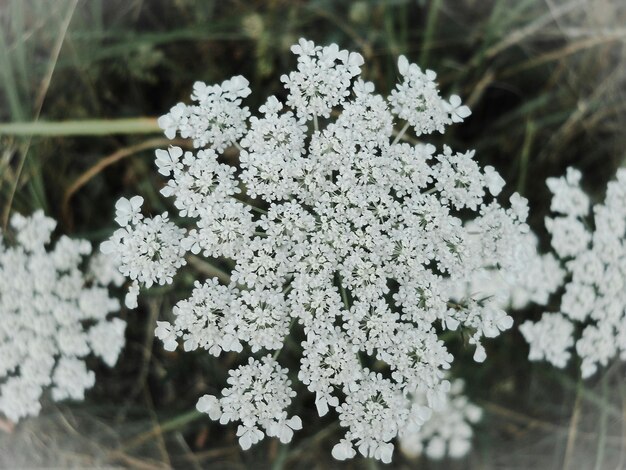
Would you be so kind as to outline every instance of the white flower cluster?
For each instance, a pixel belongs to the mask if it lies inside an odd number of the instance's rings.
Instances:
[[[449,102],[442,99],[439,95],[436,79],[436,73],[431,70],[422,71],[417,64],[410,64],[405,56],[400,56],[398,63],[398,68],[403,80],[390,95],[389,100],[393,113],[413,127],[417,135],[428,134],[437,131],[443,133],[446,126],[453,123],[461,122],[471,114],[469,108],[461,104],[460,96],[452,95]]]
[[[470,402],[463,393],[464,383],[460,378],[452,381],[449,394],[442,409],[432,414],[422,426],[408,426],[400,432],[399,443],[401,451],[410,458],[415,458],[424,453],[428,458],[437,460],[448,456],[454,459],[462,458],[471,450],[471,441],[473,434],[472,424],[479,422],[482,416],[482,409]],[[417,394],[412,398],[417,405],[424,405],[428,402],[423,394]]]
[[[87,241],[61,237],[52,251],[45,250],[57,222],[38,211],[28,218],[17,214],[11,218],[12,231],[0,238],[0,412],[14,423],[27,416],[37,415],[41,408],[40,398],[48,387],[54,400],[83,400],[85,391],[94,385],[96,375],[85,366],[84,357],[93,353],[110,366],[114,365],[125,342],[124,334],[126,323],[119,318],[107,319],[108,314],[119,309],[119,301],[110,297],[106,286],[111,282],[120,284],[123,279],[104,257],[94,257],[88,273],[84,274],[80,267],[84,257],[88,256],[92,249]],[[16,243],[8,243],[13,238]]]
[[[180,103],[171,109],[170,113],[160,118],[158,123],[168,138],[173,139],[177,131],[183,137],[192,139],[196,147],[206,146],[221,151],[241,138],[246,129],[243,124],[250,114],[247,107],[241,107],[241,100],[250,94],[247,80],[241,76],[236,76],[218,85],[208,86],[201,82],[194,83],[192,98],[198,105],[188,106]]]
[[[537,250],[537,236],[532,232],[527,232],[517,237],[516,244],[512,247],[521,259],[525,259],[525,263],[518,263],[518,266],[525,266],[525,269],[494,269],[494,266],[477,270],[469,276],[465,285],[458,283],[450,288],[456,290],[450,295],[454,299],[460,299],[474,292],[480,292],[492,302],[499,307],[506,310],[510,309],[517,310],[521,309],[532,303],[540,305],[546,305],[550,296],[561,287],[566,273],[562,268],[558,259],[552,253],[540,254]]]
[[[265,437],[262,428],[269,437],[278,437],[282,443],[289,443],[293,436],[293,431],[301,429],[302,425],[300,418],[296,415],[288,419],[285,409],[296,394],[290,387],[290,381],[287,377],[288,370],[281,368],[277,361],[273,359],[269,355],[258,360],[250,358],[248,364],[231,371],[227,381],[230,386],[222,391],[223,398],[219,399],[212,395],[205,395],[197,402],[197,410],[208,413],[211,419],[218,420],[222,425],[232,421],[241,421],[237,434],[242,449],[246,450]]]
[[[307,120],[316,116],[329,117],[332,108],[343,103],[350,94],[350,87],[352,79],[360,74],[360,67],[365,62],[360,54],[341,49],[335,44],[325,47],[316,46],[313,42],[301,39],[297,45],[292,46],[291,50],[298,58],[298,64],[297,71],[293,71],[288,75],[283,75],[281,79],[289,93],[286,104],[294,109],[299,117]]]
[[[144,218],[140,211],[143,204],[143,197],[135,196],[129,200],[122,197],[116,204],[116,222],[122,227],[115,231],[110,239],[102,243],[101,250],[103,254],[111,257],[111,262],[118,266],[121,273],[133,281],[125,300],[126,306],[130,308],[136,308],[140,282],[149,288],[155,283],[162,285],[171,283],[178,268],[185,264],[185,260],[183,256],[185,252],[181,244],[185,232],[173,223],[169,221],[167,212],[152,218]]]
[[[197,282],[190,298],[176,304],[173,323],[159,322],[156,334],[170,350],[182,339],[185,350],[204,349],[217,357],[222,351],[279,351],[293,327],[305,333],[299,379],[315,396],[320,417],[335,407],[347,435],[332,451],[337,459],[351,458],[356,452],[388,462],[394,450],[391,442],[409,422],[420,423],[444,403],[449,384],[444,374],[454,359],[438,335],[444,330],[464,329],[476,346],[475,360],[482,361],[486,356],[481,337],[493,337],[512,325],[512,320],[497,303],[479,291],[453,299],[453,293],[477,271],[486,268],[519,272],[529,259],[517,247],[528,231],[526,201],[515,193],[507,210],[495,200],[504,182],[492,167],[481,170],[472,152],[458,153],[445,146],[440,153],[433,145],[402,143],[402,135],[411,127],[418,136],[438,130],[471,114],[457,96],[448,101],[441,99],[431,71],[424,74],[402,56],[398,62],[403,81],[388,99],[375,93],[373,84],[359,79],[362,56],[332,46],[320,47],[303,39],[291,49],[298,57],[298,70],[282,77],[288,94],[285,105],[272,96],[249,121],[239,99],[251,92],[239,76],[226,82],[230,98],[224,98],[224,88],[196,84],[193,89],[211,90],[216,109],[178,105],[159,121],[169,136],[193,137],[197,152],[185,152],[177,147],[156,151],[158,171],[169,178],[161,193],[172,197],[181,216],[195,218],[195,226],[185,233],[163,218],[151,225],[138,214],[140,199],[120,200],[117,217],[123,226],[103,249],[118,256],[124,273],[138,283],[169,282],[187,250],[230,266],[230,285],[222,285],[215,279]],[[287,406],[288,400],[271,401],[236,391],[222,399],[208,398],[199,406],[225,422],[240,418],[242,443],[246,447],[266,434],[290,439],[293,427],[275,406]],[[276,364],[260,366],[257,361],[238,369],[234,376],[254,381],[259,369],[275,371],[262,380],[285,384]],[[239,150],[239,165],[226,164],[219,153],[229,143]],[[272,407],[280,424],[266,422],[265,405]],[[427,404],[416,407],[410,397],[415,393],[425,394]],[[407,120],[404,127],[392,140],[395,119]]]
[[[538,323],[527,321],[519,328],[530,345],[530,360],[545,359],[557,367],[564,367],[570,358],[570,349],[575,343],[578,356],[582,359],[581,370],[583,378],[593,375],[599,366],[604,366],[617,355],[626,360],[626,169],[618,170],[617,179],[608,184],[605,201],[593,207],[593,218],[589,218],[590,200],[580,186],[581,172],[570,168],[564,178],[548,178],[547,183],[553,194],[551,210],[561,215],[546,219],[546,226],[552,237],[552,247],[564,264],[569,277],[558,313],[545,313]],[[575,325],[583,325],[582,336],[574,341]]]

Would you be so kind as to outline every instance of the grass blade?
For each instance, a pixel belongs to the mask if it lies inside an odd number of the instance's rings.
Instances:
[[[156,122],[156,118],[146,117],[140,118],[89,120],[76,120],[57,122],[47,122],[43,121],[31,122],[17,122],[0,124],[0,135],[27,136],[70,136],[93,135],[134,134],[141,134],[160,133],[161,131]]]

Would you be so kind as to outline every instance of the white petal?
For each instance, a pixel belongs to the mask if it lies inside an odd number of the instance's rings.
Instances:
[[[485,361],[486,357],[486,352],[483,346],[481,345],[477,345],[475,352],[473,357],[474,361],[481,363]]]
[[[356,66],[359,67],[364,64],[364,60],[361,54],[352,52],[354,53],[350,53],[348,60],[348,64],[352,66]]]
[[[131,198],[129,202],[130,202],[131,210],[136,211],[138,211],[141,207],[142,206],[144,201],[143,197],[139,196],[135,196]]]
[[[408,60],[404,55],[400,55],[398,58],[398,69],[400,74],[402,75],[406,75],[408,71],[409,67],[409,63]]]
[[[315,403],[317,408],[318,414],[321,417],[327,414],[329,410],[326,399],[324,398],[320,398],[322,399],[316,399]]]
[[[383,463],[387,464],[391,462],[394,448],[393,444],[389,443],[380,446],[379,451],[380,449],[380,459]]]
[[[464,119],[468,117],[472,114],[470,108],[467,106],[462,106],[456,109],[456,114],[460,116],[460,117]]]
[[[113,240],[108,240],[103,242],[102,242],[100,246],[100,251],[104,254],[111,254],[116,252],[117,250],[118,244],[112,241]]]
[[[239,443],[241,447],[244,451],[249,449],[251,447],[252,443],[250,432],[245,432],[239,439]]]
[[[288,420],[286,422],[289,427],[294,430],[298,430],[302,429],[302,422],[299,416],[294,416]]]
[[[137,300],[138,298],[138,293],[129,291],[126,295],[125,298],[125,303],[126,307],[130,309],[134,309],[137,308],[138,304]]]

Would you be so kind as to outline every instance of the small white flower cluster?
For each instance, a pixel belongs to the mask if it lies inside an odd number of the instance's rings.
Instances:
[[[218,85],[209,86],[201,82],[194,83],[192,98],[198,105],[190,106],[180,103],[173,107],[168,114],[159,118],[158,123],[168,138],[173,139],[178,131],[182,137],[192,139],[196,147],[208,146],[218,151],[223,150],[241,138],[246,129],[243,124],[250,114],[247,107],[241,107],[241,100],[250,94],[247,80],[241,76],[236,76]]]
[[[133,281],[125,300],[127,308],[136,308],[140,282],[149,288],[155,283],[162,285],[171,283],[178,268],[185,264],[184,256],[185,251],[181,244],[185,231],[169,221],[167,212],[152,218],[144,218],[140,211],[143,204],[143,197],[135,196],[129,200],[122,197],[116,204],[116,222],[122,227],[115,231],[111,238],[101,244],[101,253],[111,257],[111,262],[118,266],[121,273]]]
[[[438,460],[448,456],[454,459],[461,458],[468,454],[471,448],[471,441],[473,434],[472,425],[478,423],[482,417],[482,409],[470,402],[463,393],[464,383],[460,378],[452,381],[450,391],[442,409],[433,413],[422,426],[408,426],[400,432],[399,443],[401,451],[410,458],[416,458],[423,453],[430,459]],[[418,393],[413,398],[415,405],[423,406],[427,403],[426,396]]]
[[[460,299],[474,292],[480,292],[492,302],[499,307],[506,310],[510,309],[517,310],[521,309],[532,303],[539,305],[546,305],[550,296],[561,287],[566,273],[562,268],[558,259],[552,253],[540,254],[537,250],[537,236],[532,232],[527,232],[517,237],[516,244],[511,247],[521,259],[527,260],[519,266],[525,265],[525,269],[518,270],[508,269],[496,269],[489,267],[474,271],[465,285],[457,284],[450,287],[458,289],[451,294],[452,299]],[[481,239],[476,241],[482,243]]]
[[[17,214],[11,218],[11,231],[0,238],[0,412],[14,423],[27,416],[37,415],[41,408],[40,398],[48,387],[54,400],[72,399],[83,400],[85,391],[94,385],[96,375],[85,366],[84,358],[93,353],[110,366],[114,365],[125,342],[125,322],[118,318],[107,319],[109,314],[119,309],[119,301],[110,297],[106,286],[112,282],[120,285],[123,279],[104,257],[94,256],[87,275],[80,270],[83,259],[91,253],[91,245],[86,241],[61,237],[52,251],[45,250],[57,222],[38,211],[28,218]],[[12,237],[16,243],[8,243]]]
[[[118,257],[124,273],[137,283],[169,282],[188,251],[229,264],[231,284],[222,286],[215,278],[196,283],[190,298],[176,304],[173,323],[159,322],[156,333],[168,349],[175,349],[180,338],[186,350],[204,349],[217,357],[223,351],[279,351],[292,328],[301,328],[306,336],[298,378],[315,396],[320,417],[335,407],[347,435],[332,451],[337,459],[351,458],[356,452],[389,462],[393,451],[392,441],[408,422],[422,423],[432,410],[444,405],[449,383],[444,374],[454,359],[439,336],[442,330],[464,329],[476,346],[476,361],[486,359],[481,337],[494,337],[512,325],[512,320],[495,301],[478,291],[455,298],[454,293],[481,269],[523,272],[528,252],[517,248],[528,232],[526,201],[515,193],[507,210],[495,201],[505,182],[491,166],[481,171],[473,152],[457,153],[446,147],[439,153],[433,145],[402,143],[402,136],[410,126],[417,135],[432,133],[471,114],[456,96],[448,102],[440,97],[432,72],[423,73],[402,56],[398,63],[404,80],[388,99],[375,93],[373,84],[359,79],[362,56],[332,46],[320,47],[303,39],[291,49],[298,57],[298,70],[282,77],[287,93],[286,105],[271,96],[250,120],[239,99],[250,92],[239,76],[226,83],[237,91],[231,98],[212,98],[217,110],[190,109],[201,125],[192,125],[187,105],[178,105],[159,121],[169,136],[193,137],[197,152],[183,152],[178,146],[155,152],[159,172],[170,179],[161,194],[172,197],[181,216],[195,218],[195,226],[185,233],[163,218],[150,223],[139,215],[140,198],[118,202],[118,220],[123,226],[102,249]],[[288,440],[294,427],[275,409],[279,424],[266,422],[264,395],[225,392],[224,399],[206,398],[199,406],[223,420],[242,419],[240,435],[245,448],[262,437],[262,431]],[[277,364],[260,366],[258,361],[238,369],[233,377],[257,377],[257,370],[275,370],[263,380],[285,384]],[[225,164],[219,152],[229,144],[239,149],[239,165]],[[200,88],[222,97],[224,89],[195,84],[195,98]],[[415,393],[425,394],[427,404],[416,407],[409,398]],[[392,141],[395,119],[408,121]],[[472,221],[464,224],[460,217],[473,214]],[[288,399],[270,403],[287,407]]]
[[[564,367],[570,358],[570,348],[575,344],[577,353],[582,360],[581,371],[584,378],[593,375],[599,366],[606,366],[609,360],[618,355],[626,360],[626,169],[618,169],[616,181],[609,182],[604,203],[593,206],[593,219],[589,218],[590,200],[580,186],[581,172],[570,168],[564,178],[548,178],[547,183],[553,194],[551,210],[561,215],[546,219],[546,226],[552,237],[552,247],[564,264],[570,279],[565,286],[559,313],[545,313],[538,323],[527,321],[519,328],[530,345],[530,360],[545,359],[557,367]],[[574,333],[576,324],[584,326],[581,337],[575,342]],[[593,223],[594,231],[589,230]]]
[[[260,360],[249,358],[248,364],[231,371],[227,381],[229,387],[223,390],[221,400],[212,395],[205,395],[197,402],[197,410],[209,414],[210,418],[224,424],[233,421],[241,421],[237,434],[242,449],[246,450],[265,437],[262,428],[268,436],[279,438],[282,443],[291,442],[293,431],[303,428],[299,416],[287,417],[286,409],[296,394],[290,387],[291,382],[287,377],[288,370],[281,368],[277,361],[268,355]]]
[[[329,117],[332,108],[343,103],[350,94],[350,87],[352,79],[360,74],[360,67],[365,62],[360,54],[341,49],[335,44],[325,47],[316,46],[313,42],[301,39],[297,45],[292,46],[291,50],[298,58],[297,71],[293,71],[288,75],[283,75],[281,79],[289,93],[286,104],[296,110],[298,117],[307,120],[315,116]]]
[[[444,100],[440,97],[436,81],[436,73],[431,70],[422,71],[417,64],[410,64],[405,56],[400,56],[398,62],[398,68],[403,80],[390,95],[389,100],[393,113],[413,127],[417,135],[428,134],[437,131],[443,133],[447,125],[461,122],[472,113],[467,106],[462,105],[460,97],[456,95],[452,95],[449,102]]]

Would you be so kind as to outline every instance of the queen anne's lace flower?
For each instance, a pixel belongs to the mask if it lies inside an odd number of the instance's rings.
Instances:
[[[118,300],[110,297],[106,286],[111,282],[119,284],[123,279],[105,258],[93,257],[88,274],[81,272],[82,259],[91,253],[91,245],[86,241],[60,237],[52,251],[45,250],[56,223],[38,210],[30,218],[15,214],[11,220],[12,233],[16,240],[15,244],[0,240],[0,413],[15,422],[27,416],[37,415],[41,408],[40,398],[49,388],[53,400],[73,399],[82,400],[86,390],[94,385],[96,375],[85,366],[84,358],[92,353],[101,358],[108,366],[113,366],[124,344],[125,322],[118,318],[108,319],[109,314],[119,308]],[[132,217],[133,208],[124,206],[126,216]]]
[[[399,444],[402,452],[406,455],[413,458],[417,457],[423,453],[430,459],[440,459],[447,455],[452,458],[462,458],[471,450],[471,441],[473,434],[472,425],[480,421],[482,414],[482,409],[471,403],[463,393],[464,384],[462,380],[458,379],[452,382],[450,391],[442,409],[433,413],[422,426],[411,423],[400,432]],[[413,396],[414,406],[426,406],[426,397],[418,393]]]
[[[288,94],[285,105],[272,96],[261,106],[259,115],[246,121],[248,108],[236,109],[245,93],[226,99],[210,86],[204,94],[215,97],[207,109],[177,104],[161,122],[169,138],[177,130],[207,149],[186,153],[177,147],[157,151],[156,162],[160,173],[170,178],[162,193],[173,198],[180,215],[194,218],[197,223],[184,234],[164,218],[150,224],[121,203],[121,219],[130,221],[103,248],[118,255],[124,273],[137,283],[169,282],[186,251],[217,259],[230,268],[230,285],[222,285],[215,279],[197,282],[190,298],[176,304],[173,323],[159,322],[156,333],[167,349],[174,349],[180,338],[186,351],[201,348],[216,356],[223,351],[279,351],[291,329],[302,329],[305,336],[298,378],[314,395],[320,417],[335,408],[347,433],[332,453],[341,460],[359,453],[389,462],[395,437],[409,422],[421,424],[432,410],[445,405],[449,383],[444,374],[454,359],[438,335],[442,330],[463,328],[476,346],[476,361],[485,360],[482,337],[495,337],[513,323],[497,301],[477,290],[456,296],[456,286],[466,284],[476,271],[520,272],[531,259],[526,241],[526,200],[515,194],[507,210],[495,200],[504,183],[493,167],[482,171],[474,159],[474,152],[456,153],[446,146],[440,153],[434,145],[402,143],[403,133],[412,126],[417,134],[426,134],[469,116],[469,110],[454,96],[447,102],[439,96],[433,71],[425,73],[402,57],[398,63],[404,80],[387,100],[374,92],[374,85],[358,78],[363,58],[333,45],[323,48],[303,39],[291,49],[298,57],[297,70],[281,77]],[[287,441],[300,423],[287,420],[285,408],[290,396],[277,363],[266,358],[239,369],[222,398],[204,397],[198,407],[215,419],[243,421],[238,434],[245,449],[268,433]],[[239,166],[227,164],[218,152],[231,143],[239,152]],[[394,116],[408,122],[394,138]],[[410,398],[413,393],[423,394],[426,403],[416,407]],[[277,380],[276,400],[264,392]],[[464,224],[459,212],[475,217]],[[244,390],[243,380],[257,388]],[[193,125],[191,115],[204,125]],[[264,414],[268,403],[273,414]]]
[[[581,337],[576,342],[576,351],[582,360],[581,369],[583,378],[591,376],[599,366],[604,366],[617,355],[626,359],[626,258],[626,169],[618,169],[616,181],[609,182],[604,203],[594,206],[592,220],[588,216],[590,200],[580,188],[581,172],[570,168],[564,178],[549,178],[546,182],[553,193],[552,210],[564,215],[546,219],[546,226],[552,237],[552,246],[564,263],[570,277],[561,300],[560,313],[545,313],[538,323],[527,322],[520,327],[521,331],[530,345],[530,360],[545,359],[557,367],[564,367],[571,354],[569,350],[574,343],[575,324],[584,325]],[[591,231],[592,222],[595,230]]]

